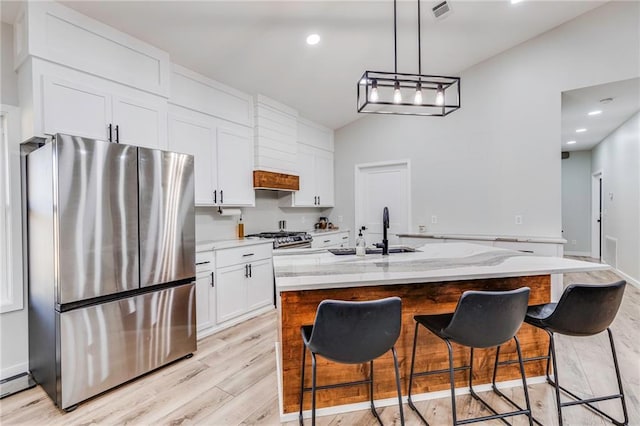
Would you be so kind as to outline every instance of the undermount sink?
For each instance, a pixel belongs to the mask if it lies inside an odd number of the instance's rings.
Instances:
[[[328,251],[335,255],[355,255],[357,249],[353,248],[336,248],[334,249],[328,249]],[[401,246],[397,246],[395,247],[389,247],[389,253],[407,253],[420,251],[411,247]],[[381,248],[366,247],[366,254],[382,254],[382,248]]]

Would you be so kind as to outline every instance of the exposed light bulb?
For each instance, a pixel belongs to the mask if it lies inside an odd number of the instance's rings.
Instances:
[[[394,91],[393,102],[397,104],[401,103],[402,101],[402,96],[400,90],[400,85],[398,81],[395,81],[394,86]]]
[[[440,106],[444,105],[444,91],[442,85],[439,84],[437,87],[435,104]]]
[[[371,85],[371,91],[369,99],[372,102],[377,102],[379,98],[378,92],[377,81],[378,80],[372,80]]]
[[[414,100],[414,104],[418,105],[422,104],[423,98],[422,100],[422,96],[421,83],[418,82],[416,85],[416,90]]]

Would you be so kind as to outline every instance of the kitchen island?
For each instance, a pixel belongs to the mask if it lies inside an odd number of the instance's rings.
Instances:
[[[396,346],[400,364],[403,396],[406,397],[414,329],[413,316],[417,314],[435,314],[453,312],[460,295],[466,290],[508,290],[526,286],[531,288],[530,305],[550,302],[551,292],[551,274],[609,269],[604,265],[554,257],[540,256],[504,249],[465,243],[425,245],[416,252],[358,257],[352,255],[336,256],[325,250],[297,250],[275,255],[274,264],[279,314],[279,368],[283,419],[289,419],[288,413],[295,413],[298,409],[300,370],[302,346],[299,327],[313,323],[317,306],[324,299],[355,300],[370,300],[399,295],[402,300],[402,331]],[[333,412],[366,408],[369,395],[366,385],[318,391],[317,407],[339,407]],[[438,338],[422,329],[419,336],[415,370],[439,369],[448,367],[446,347]],[[368,366],[336,364],[318,357],[318,385],[363,379],[368,373]],[[392,357],[388,354],[375,361],[375,400],[394,404],[395,388]],[[525,357],[546,354],[548,339],[546,333],[524,324],[518,334]],[[430,397],[427,393],[449,389],[448,374],[415,379],[413,392],[417,400]],[[490,383],[495,350],[475,350],[474,383]],[[517,365],[500,367],[498,381],[519,380]],[[542,376],[545,364],[539,361],[526,364],[527,377]],[[468,362],[469,350],[454,344],[454,357],[458,366]],[[508,342],[501,351],[501,360],[515,359],[515,346]],[[456,372],[456,386],[464,387],[467,381],[466,372]],[[305,398],[305,410],[310,408],[310,398]]]

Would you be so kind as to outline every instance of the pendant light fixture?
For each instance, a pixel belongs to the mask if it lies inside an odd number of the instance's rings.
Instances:
[[[417,1],[418,5],[418,74],[397,73],[397,0],[393,0],[394,26],[394,72],[366,71],[358,81],[357,88],[357,109],[359,113],[393,114],[404,115],[437,116],[445,116],[460,108],[460,77],[455,77],[428,75],[423,75],[421,67],[421,25],[420,0]]]

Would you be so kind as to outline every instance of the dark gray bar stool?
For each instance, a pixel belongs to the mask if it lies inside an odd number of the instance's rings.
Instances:
[[[408,401],[409,405],[418,415],[423,422],[428,425],[427,421],[417,409],[411,399],[413,380],[416,377],[446,373],[450,374],[453,425],[457,425],[499,419],[508,424],[504,419],[511,416],[528,415],[530,426],[533,422],[526,380],[519,341],[516,335],[523,322],[527,309],[530,290],[527,286],[516,290],[495,292],[483,291],[468,291],[463,293],[453,314],[414,316],[416,322],[409,384]],[[525,397],[526,408],[506,413],[499,413],[477,395],[473,388],[473,362],[474,348],[483,348],[498,347],[511,339],[515,341]],[[449,357],[449,369],[414,372],[417,337],[421,325],[443,340],[447,344]],[[469,388],[472,396],[494,414],[475,418],[457,420],[454,371],[469,370]],[[470,347],[470,361],[468,366],[454,367],[453,353],[451,342]],[[494,368],[494,382],[495,378],[496,364]]]
[[[563,293],[558,303],[550,303],[530,307],[525,318],[525,322],[535,327],[545,330],[549,336],[549,349],[546,357],[536,357],[547,360],[546,374],[548,383],[554,386],[558,413],[559,426],[563,426],[562,413],[562,407],[577,405],[586,405],[591,409],[605,417],[617,426],[628,425],[628,415],[622,385],[619,367],[612,333],[609,327],[615,318],[622,300],[626,282],[619,281],[614,283],[601,285],[577,284],[569,285]],[[608,335],[615,369],[619,393],[612,395],[582,399],[567,389],[559,385],[557,363],[554,338],[555,333],[573,336],[592,336],[606,330]],[[591,403],[613,399],[620,399],[624,417],[624,422],[616,420],[596,407]],[[561,402],[560,394],[561,390],[573,398],[573,401]],[[554,380],[550,376],[550,360],[553,364]]]
[[[399,336],[401,328],[401,298],[392,297],[373,301],[356,302],[329,300],[324,300],[319,304],[313,326],[301,326],[301,332],[304,345],[302,357],[299,421],[303,425],[303,402],[304,392],[312,391],[312,425],[315,425],[316,409],[316,390],[364,384],[369,384],[371,412],[382,426],[382,422],[375,408],[373,393],[373,383],[374,377],[373,360],[391,350],[393,356],[401,424],[404,425],[404,419],[397,354],[394,346]],[[347,364],[358,364],[370,362],[370,376],[365,380],[319,386],[316,386],[316,354],[335,362]],[[312,388],[304,387],[306,349],[310,351],[312,359]]]

